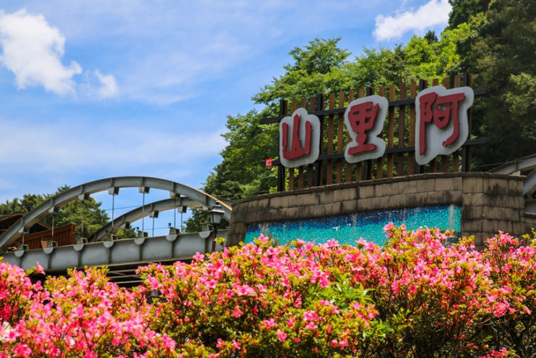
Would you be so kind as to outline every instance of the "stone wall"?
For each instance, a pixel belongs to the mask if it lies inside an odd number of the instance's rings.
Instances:
[[[247,227],[254,224],[309,219],[393,209],[422,207],[444,205],[456,205],[462,208],[462,236],[475,235],[475,244],[481,246],[484,238],[497,234],[499,229],[518,236],[528,232],[536,223],[536,217],[524,213],[523,182],[524,177],[481,173],[439,173],[437,174],[424,174],[303,189],[290,192],[283,192],[259,196],[235,202],[228,237],[229,244],[236,244],[244,239]]]

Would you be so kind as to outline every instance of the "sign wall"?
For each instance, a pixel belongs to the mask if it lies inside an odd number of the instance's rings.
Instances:
[[[435,86],[421,91],[415,99],[416,118],[415,135],[415,161],[420,165],[425,165],[439,155],[447,155],[453,153],[463,145],[469,136],[468,111],[474,101],[474,91],[469,87],[459,87],[450,89],[440,86]],[[347,144],[344,154],[345,160],[350,164],[381,157],[385,154],[386,144],[381,134],[389,107],[389,103],[385,97],[373,95],[354,100],[348,105],[344,114],[344,123],[352,140]],[[281,121],[279,127],[280,144],[279,155],[282,165],[289,168],[294,168],[313,163],[318,159],[321,137],[321,125],[318,117],[308,113],[304,108],[299,108],[290,116],[284,117]]]

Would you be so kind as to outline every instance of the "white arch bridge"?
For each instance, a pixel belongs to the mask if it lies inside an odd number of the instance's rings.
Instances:
[[[25,215],[6,230],[0,237],[0,249],[4,251],[2,255],[5,261],[27,269],[34,267],[38,261],[49,273],[65,271],[67,268],[91,266],[109,266],[111,275],[123,276],[134,279],[133,270],[141,264],[152,262],[169,262],[188,259],[197,252],[210,252],[212,247],[212,238],[210,232],[182,234],[176,230],[171,230],[169,235],[149,238],[145,236],[122,240],[113,240],[113,233],[119,229],[146,216],[153,216],[158,212],[187,207],[202,207],[207,210],[219,203],[224,213],[224,218],[230,221],[232,210],[230,206],[214,197],[201,191],[179,183],[163,179],[151,177],[128,176],[103,179],[90,182],[74,187],[49,199]],[[57,247],[52,246],[40,249],[28,250],[20,248],[13,252],[6,251],[14,242],[28,232],[30,227],[49,214],[55,212],[64,205],[76,200],[87,200],[91,194],[106,191],[113,195],[118,194],[120,188],[137,188],[140,193],[148,193],[150,188],[169,192],[171,198],[143,205],[111,221],[96,232],[88,242],[79,242],[74,245]],[[218,231],[218,237],[226,237],[226,230]],[[219,244],[216,249],[222,249]]]

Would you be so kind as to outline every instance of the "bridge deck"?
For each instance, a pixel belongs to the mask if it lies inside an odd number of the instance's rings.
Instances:
[[[110,270],[109,276],[113,281],[122,282],[126,287],[140,281],[133,271],[139,266],[155,262],[170,263],[176,261],[189,261],[196,252],[205,253],[210,252],[212,245],[212,235],[205,239],[201,238],[199,233],[189,233],[176,235],[108,241],[22,251],[3,253],[3,261],[20,267],[26,270],[37,266],[37,261],[44,268],[47,274],[64,274],[68,268],[77,268],[81,269],[87,266],[108,266]],[[218,231],[218,237],[227,237],[227,230]],[[216,250],[222,250],[222,245],[216,245]]]

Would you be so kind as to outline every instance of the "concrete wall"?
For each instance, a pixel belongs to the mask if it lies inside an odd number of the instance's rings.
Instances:
[[[523,184],[524,177],[481,173],[439,173],[437,174],[424,174],[303,189],[290,192],[285,192],[263,195],[235,202],[228,237],[229,244],[236,244],[244,239],[248,226],[255,224],[283,221],[293,221],[395,209],[450,205],[460,206],[462,211],[461,220],[462,236],[475,235],[475,245],[482,245],[484,238],[497,234],[499,229],[517,236],[530,232],[530,227],[536,225],[536,216],[526,215],[524,211]]]

